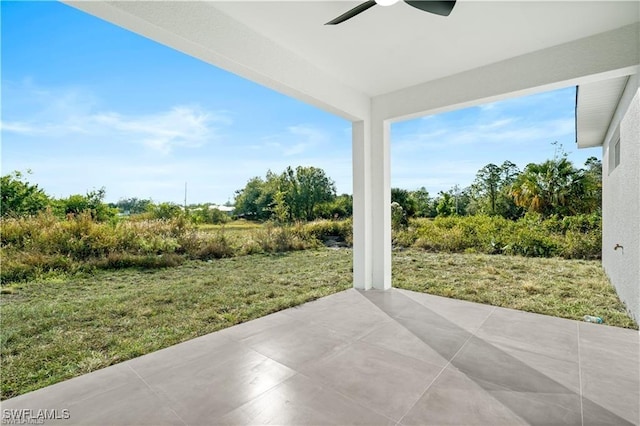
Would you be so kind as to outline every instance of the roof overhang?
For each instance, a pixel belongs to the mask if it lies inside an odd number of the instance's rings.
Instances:
[[[576,103],[576,139],[579,148],[583,148],[594,147],[603,145],[613,117],[629,79],[629,75],[615,78],[582,85],[578,87]]]

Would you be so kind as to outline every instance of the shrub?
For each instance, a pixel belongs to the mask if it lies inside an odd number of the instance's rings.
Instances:
[[[320,241],[325,241],[330,238],[335,238],[350,245],[352,244],[352,233],[353,223],[351,219],[346,220],[318,220],[306,223],[299,223],[294,226],[293,231],[300,237],[306,240],[310,240],[314,239]]]
[[[205,238],[199,241],[198,247],[192,257],[196,259],[205,260],[222,258],[234,256],[236,253],[229,240],[225,235],[224,231],[220,231],[214,235],[209,235]]]
[[[601,257],[601,233],[593,231],[584,233],[575,231],[567,231],[558,252],[561,257],[568,259],[597,259]]]
[[[273,253],[300,250],[318,246],[318,241],[315,239],[305,238],[300,232],[296,232],[294,228],[286,226],[277,226],[272,223],[267,223],[264,227],[253,232],[253,238],[264,253]]]
[[[601,232],[599,215],[584,215],[560,219],[555,217],[544,219],[539,214],[528,214],[523,218],[517,221],[508,220],[501,217],[478,216],[458,217],[439,217],[434,220],[424,219],[411,220],[407,229],[394,229],[393,241],[396,246],[407,247],[413,246],[430,251],[463,252],[476,252],[492,254],[503,254],[540,257],[561,256],[567,258],[599,258],[601,250]]]

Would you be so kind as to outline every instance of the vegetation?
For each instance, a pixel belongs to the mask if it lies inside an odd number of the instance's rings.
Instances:
[[[461,189],[457,185],[447,191],[442,191],[432,199],[424,187],[412,192],[394,187],[391,193],[392,201],[398,204],[406,218],[404,221],[393,221],[396,226],[408,225],[408,219],[424,217],[429,218],[453,216],[472,216],[476,215],[497,216],[512,220],[520,219],[528,213],[537,213],[544,217],[600,214],[601,198],[601,162],[594,157],[588,158],[584,168],[577,168],[567,159],[566,154],[562,153],[554,158],[539,164],[529,163],[522,172],[511,161],[505,161],[501,166],[491,163],[478,170],[474,181],[469,187]]]
[[[178,265],[187,260],[206,260],[258,253],[274,253],[318,247],[330,236],[349,243],[351,239],[351,221],[320,221],[283,226],[276,226],[272,223],[258,227],[247,227],[241,232],[231,232],[224,226],[200,229],[184,217],[160,220],[130,220],[103,222],[96,220],[89,211],[60,220],[49,210],[35,216],[3,219],[0,231],[0,254],[3,260],[0,275],[3,284],[40,277],[47,274],[85,272],[100,269],[115,269],[129,267],[157,268]]]
[[[0,253],[4,262],[0,275],[3,283],[22,281],[53,273],[70,273],[129,267],[154,268],[177,265],[187,260],[206,260],[258,253],[273,253],[319,247],[328,238],[350,244],[352,223],[348,220],[308,220],[322,218],[346,218],[352,214],[352,199],[349,195],[336,196],[333,181],[320,169],[312,167],[288,168],[281,174],[268,172],[265,179],[253,178],[236,194],[235,215],[269,222],[244,233],[228,232],[225,226],[203,230],[202,225],[225,225],[231,221],[229,214],[208,203],[185,208],[172,203],[155,203],[150,200],[124,199],[110,206],[104,202],[105,188],[60,199],[51,198],[17,172],[2,177],[2,226],[0,230]],[[470,188],[461,190],[457,187],[432,199],[425,188],[412,191],[394,188],[391,193],[392,202],[393,242],[398,247],[416,247],[432,252],[463,252],[591,259],[600,257],[601,233],[599,211],[601,166],[599,160],[589,159],[584,169],[577,169],[562,155],[541,164],[531,164],[521,173],[513,163],[506,161],[500,166],[489,164],[480,170]]]
[[[97,272],[93,274],[51,275],[47,279],[11,284],[2,299],[2,331],[0,344],[2,349],[2,399],[8,398],[153,351],[186,340],[351,287],[351,250],[319,249],[275,255],[254,255],[207,262],[188,261],[177,267],[159,271],[127,269]],[[435,254],[413,249],[394,251],[393,268],[393,285],[402,288],[579,320],[586,314],[599,315],[607,325],[638,328],[625,313],[612,288],[607,282],[598,262],[580,260],[544,259],[474,254]]]
[[[4,284],[63,272],[70,273],[129,267],[157,268],[178,265],[187,260],[207,260],[259,253],[275,253],[321,247],[327,240],[337,241],[349,246],[352,239],[352,220],[322,220],[284,225],[277,225],[271,222],[261,226],[250,222],[233,222],[227,225],[197,226],[183,217],[161,220],[129,220],[102,222],[95,219],[87,212],[61,220],[48,210],[36,216],[4,219],[0,231],[0,253],[3,261],[0,277]],[[557,256],[569,259],[598,259],[601,251],[600,217],[596,214],[560,218],[556,216],[544,219],[540,214],[529,214],[517,221],[508,220],[498,216],[440,217],[433,219],[411,219],[406,227],[401,227],[393,231],[393,246],[418,248],[431,252],[506,254],[533,257],[548,257]]]
[[[511,161],[504,161],[502,165],[488,164],[479,170],[473,183],[467,188],[455,187],[434,197],[423,187],[413,191],[397,188],[391,190],[394,228],[407,227],[410,218],[487,215],[513,220],[521,219],[527,213],[537,213],[546,218],[599,213],[601,200],[601,162],[593,157],[588,159],[584,168],[576,168],[559,147],[556,156],[540,164],[528,164],[522,172]],[[249,180],[243,188],[236,191],[234,217],[260,221],[273,221],[280,224],[321,219],[345,219],[352,215],[352,197],[346,193],[337,197],[334,183],[323,170],[315,167],[289,167],[279,174],[268,171],[264,179],[257,176]],[[186,206],[165,202],[156,204],[152,200],[132,198],[108,205],[104,203],[105,189],[91,191],[84,195],[74,194],[65,199],[56,200],[49,197],[36,185],[29,184],[19,171],[2,177],[2,217],[19,217],[33,215],[48,209],[61,218],[90,211],[93,218],[99,221],[112,221],[118,214],[139,219],[171,219],[183,217],[196,224],[219,224],[228,222],[231,217],[210,203]]]
[[[264,180],[259,177],[252,178],[243,189],[237,190],[235,200],[235,214],[239,217],[257,220],[267,220],[272,219],[280,223],[290,223],[296,221],[308,221],[320,218],[345,218],[350,216],[352,212],[352,201],[350,196],[344,195],[337,197],[334,182],[328,178],[323,170],[315,167],[297,167],[295,170],[289,166],[282,174],[276,174],[269,171]]]
[[[565,157],[559,159],[546,161],[541,164],[529,164],[523,173],[517,177],[511,187],[511,192],[515,204],[531,212],[541,213],[546,216],[555,215],[565,216],[588,212],[599,211],[601,202],[601,163],[593,157],[587,161],[587,169],[576,170]]]
[[[530,213],[515,221],[496,216],[438,217],[434,219],[411,219],[407,227],[399,227],[393,231],[393,242],[396,247],[409,247],[420,248],[430,252],[504,254],[531,257],[551,257],[556,256],[568,259],[598,259],[601,255],[601,222],[599,214],[569,216],[562,218],[555,216],[544,218],[541,214]]]
[[[19,171],[0,177],[0,197],[1,195],[0,212],[2,217],[17,217],[35,214],[43,210],[49,205],[51,201],[44,191],[37,186],[26,181],[24,175]],[[26,174],[30,174],[29,170]]]

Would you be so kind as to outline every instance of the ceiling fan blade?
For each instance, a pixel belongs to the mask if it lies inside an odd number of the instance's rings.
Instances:
[[[406,3],[414,7],[424,11],[443,16],[448,16],[451,12],[456,2],[455,0],[449,1],[423,0],[405,0]]]
[[[326,23],[325,25],[335,25],[343,22],[351,18],[352,18],[377,4],[375,0],[369,0],[357,6],[336,18]]]

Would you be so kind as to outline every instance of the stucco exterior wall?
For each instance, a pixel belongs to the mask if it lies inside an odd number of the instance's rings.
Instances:
[[[638,75],[634,75],[629,80],[613,118],[603,146],[603,236],[602,259],[604,269],[622,301],[626,304],[628,310],[635,320],[640,322],[640,95]],[[615,167],[615,145],[619,137],[620,143],[620,163]]]

